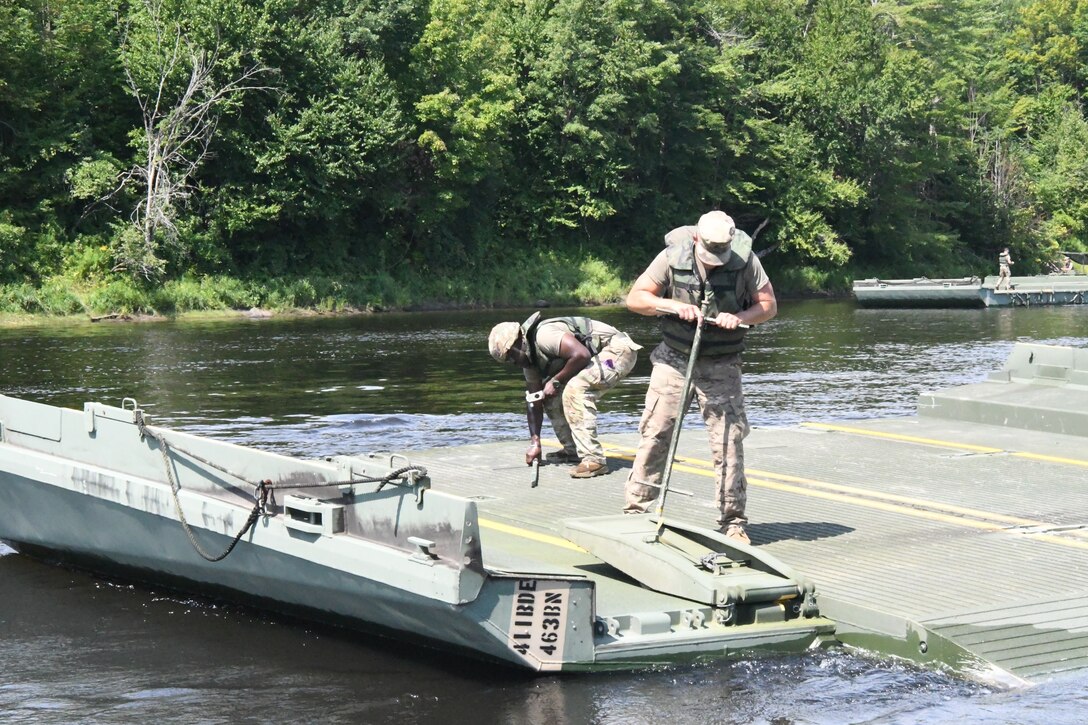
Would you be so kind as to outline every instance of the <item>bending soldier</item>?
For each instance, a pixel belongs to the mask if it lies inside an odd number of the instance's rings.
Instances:
[[[637,359],[638,345],[626,334],[607,324],[585,317],[559,317],[541,321],[539,311],[523,323],[503,322],[493,328],[489,337],[489,352],[496,361],[512,363],[524,369],[527,400],[534,393],[542,393],[542,400],[530,400],[527,415],[531,441],[525,455],[527,465],[541,458],[540,432],[545,411],[563,450],[547,455],[550,461],[578,463],[569,473],[574,478],[588,478],[608,473],[607,460],[597,434],[597,402],[632,370]]]

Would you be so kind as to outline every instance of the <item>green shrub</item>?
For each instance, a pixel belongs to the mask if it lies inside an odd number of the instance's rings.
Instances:
[[[13,314],[43,312],[39,302],[38,291],[34,286],[28,283],[0,285],[0,313]]]
[[[106,279],[110,274],[111,260],[112,256],[109,246],[102,243],[97,237],[88,237],[79,241],[66,251],[62,266],[66,277],[80,281],[94,281]]]
[[[130,279],[119,279],[94,288],[89,291],[85,304],[88,310],[93,313],[106,314],[117,313],[121,314],[154,313],[155,309],[148,291],[140,287]]]
[[[54,277],[46,281],[38,290],[38,303],[42,312],[52,315],[69,315],[84,312],[85,308],[83,303],[75,291],[70,280],[62,277]]]
[[[0,213],[0,280],[9,279],[18,279],[19,273],[23,271],[24,248],[29,238],[26,229],[13,223],[13,218],[10,212],[3,209]]]
[[[260,295],[245,281],[230,277],[222,276],[194,277],[188,276],[181,279],[170,281],[164,284],[160,293],[155,296],[155,307],[162,310],[173,310],[180,313],[192,311],[208,311],[252,308],[260,304]]]
[[[629,288],[629,284],[620,279],[616,271],[610,268],[603,262],[593,257],[588,257],[580,266],[582,280],[574,291],[574,296],[581,302],[589,304],[602,304],[619,302],[624,299]]]
[[[780,270],[774,269],[767,270],[777,296],[803,296],[821,294],[847,294],[853,285],[850,270],[811,267],[793,267]]]

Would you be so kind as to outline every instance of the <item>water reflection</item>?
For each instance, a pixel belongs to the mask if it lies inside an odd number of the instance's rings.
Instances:
[[[134,324],[71,324],[0,330],[0,390],[10,394],[78,408],[88,398],[116,404],[124,397],[135,397],[160,423],[224,437],[286,453],[310,455],[468,443],[523,436],[519,371],[493,362],[486,351],[486,333],[497,321],[522,318],[526,311],[477,311],[346,317]],[[1083,346],[1088,344],[1088,312],[1076,307],[986,310],[864,310],[842,301],[783,302],[779,317],[752,332],[744,370],[750,422],[758,426],[790,425],[805,420],[839,420],[912,414],[918,393],[981,379],[1001,365],[1016,340]],[[650,373],[649,354],[643,354],[635,371],[602,402],[602,431],[631,430],[637,423]],[[637,341],[652,347],[659,338],[654,321],[615,308],[580,310],[631,332]]]

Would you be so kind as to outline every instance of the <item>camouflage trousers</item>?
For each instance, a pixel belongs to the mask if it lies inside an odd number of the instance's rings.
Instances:
[[[566,450],[576,450],[581,460],[605,464],[606,458],[597,431],[597,402],[631,372],[637,360],[637,351],[642,348],[625,334],[619,333],[612,337],[607,347],[591,360],[588,366],[563,386],[561,394],[545,401],[544,408],[557,438]]]
[[[998,281],[995,286],[995,289],[1008,289],[1011,279],[1011,271],[1009,266],[1002,263],[999,267],[999,272]]]
[[[715,504],[719,511],[718,526],[747,525],[745,514],[747,482],[744,471],[743,440],[750,431],[745,412],[741,384],[741,363],[740,354],[698,359],[693,374],[695,395],[708,431],[716,480]],[[633,466],[625,486],[625,513],[648,512],[659,493],[667,454],[683,393],[687,356],[661,343],[651,354],[653,369],[639,430],[641,438]]]

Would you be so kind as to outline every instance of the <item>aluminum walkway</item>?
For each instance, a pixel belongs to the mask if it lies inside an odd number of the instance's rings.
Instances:
[[[1018,345],[1005,371],[986,383],[921,397],[919,417],[855,423],[811,423],[792,429],[755,429],[746,442],[751,540],[816,582],[821,612],[838,623],[837,637],[847,643],[928,663],[942,662],[986,680],[1037,681],[1088,665],[1088,351]],[[477,499],[482,520],[484,557],[490,564],[516,567],[518,550],[554,548],[556,567],[576,565],[578,551],[562,538],[562,519],[618,513],[622,509],[624,481],[637,440],[636,434],[606,437],[612,473],[589,480],[570,479],[565,465],[542,466],[538,488],[530,487],[530,470],[523,465],[523,441],[412,453],[412,460],[427,466],[437,487]],[[713,475],[703,429],[692,427],[683,434],[665,517],[713,527]],[[1004,404],[1008,408],[1000,421],[1028,425],[1034,420],[1062,420],[1060,432],[995,425],[986,419]],[[1045,415],[1046,404],[1065,407]]]

